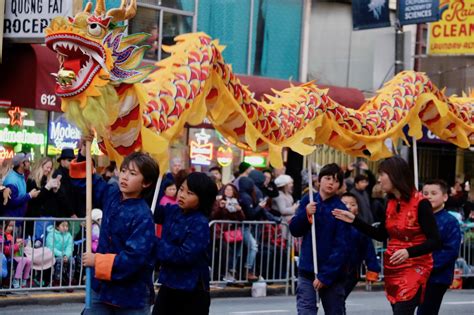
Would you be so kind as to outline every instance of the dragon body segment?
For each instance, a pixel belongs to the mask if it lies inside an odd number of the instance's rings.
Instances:
[[[100,147],[116,162],[131,152],[141,150],[152,153],[164,167],[168,162],[167,148],[170,141],[177,137],[185,124],[199,124],[206,116],[218,131],[238,147],[255,151],[269,150],[271,163],[277,166],[281,163],[281,148],[288,147],[302,154],[311,153],[315,144],[327,144],[352,155],[378,159],[392,155],[385,145],[386,139],[404,139],[403,126],[409,125],[409,134],[417,138],[422,136],[421,125],[425,125],[442,139],[464,148],[474,144],[474,99],[469,97],[447,97],[424,74],[410,71],[400,73],[384,86],[376,96],[366,101],[359,111],[344,107],[327,96],[327,91],[309,83],[277,91],[265,101],[254,100],[252,92],[238,80],[222,56],[223,47],[204,33],[184,34],[176,38],[176,45],[165,48],[172,56],[157,63],[155,67],[139,67],[148,45],[139,45],[147,38],[146,34],[123,35],[124,28],[115,23],[133,17],[136,10],[136,0],[127,3],[123,0],[121,7],[105,12],[104,0],[99,0],[93,13],[90,4],[73,18],[56,17],[46,31],[46,45],[57,52],[60,66],[57,76],[57,94],[62,97],[62,108],[70,119],[87,133],[94,129],[101,140]]]

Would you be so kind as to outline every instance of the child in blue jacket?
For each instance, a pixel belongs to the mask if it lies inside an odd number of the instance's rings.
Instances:
[[[297,307],[299,315],[317,314],[315,289],[317,290],[321,299],[325,314],[343,314],[345,307],[345,294],[344,283],[348,269],[349,237],[350,229],[349,225],[334,218],[330,212],[336,208],[347,210],[337,194],[343,180],[343,172],[337,164],[333,163],[324,166],[318,175],[318,180],[320,184],[320,189],[318,193],[313,194],[314,202],[310,204],[308,195],[303,197],[296,214],[290,221],[290,230],[293,236],[303,238],[298,270]],[[312,214],[315,214],[318,273],[316,279],[314,273],[312,252],[311,219]]]
[[[93,174],[93,189],[94,205],[102,209],[103,214],[97,253],[84,253],[83,258],[83,264],[87,267],[93,267],[95,275],[92,281],[92,304],[90,309],[85,310],[84,314],[150,314],[150,308],[154,298],[154,289],[152,277],[155,260],[155,238],[153,218],[150,208],[143,198],[153,192],[159,172],[158,164],[147,154],[135,152],[125,158],[120,168],[119,183],[115,182],[108,184],[100,176]],[[78,162],[72,161],[71,166],[71,178],[85,177],[85,162],[79,168]],[[85,181],[74,180],[75,185],[84,187]],[[83,156],[79,155],[78,161],[84,160]]]
[[[195,172],[190,174],[179,188],[177,196],[177,205],[158,206],[154,214],[156,223],[163,225],[161,239],[157,239],[157,258],[161,264],[159,281],[162,285],[158,294],[153,311],[153,315],[162,314],[168,315],[177,314],[208,314],[210,305],[209,282],[209,256],[210,234],[208,218],[217,194],[217,186],[206,174]]]
[[[349,270],[345,284],[345,294],[346,300],[360,279],[360,272],[362,263],[364,260],[367,267],[366,277],[368,281],[376,281],[378,278],[378,274],[381,270],[380,264],[377,258],[372,240],[351,226],[350,229],[350,236],[348,240],[351,244],[349,258]],[[356,215],[359,213],[358,199],[353,193],[344,193],[341,197],[341,201],[345,204],[349,211]]]
[[[423,303],[419,306],[417,315],[428,315],[438,314],[443,297],[453,280],[455,265],[456,260],[458,256],[462,237],[460,226],[456,218],[450,214],[444,207],[448,197],[448,187],[445,181],[439,180],[431,180],[426,182],[423,188],[423,194],[431,203],[438,228],[442,243],[442,248],[433,252],[433,269],[428,280]]]

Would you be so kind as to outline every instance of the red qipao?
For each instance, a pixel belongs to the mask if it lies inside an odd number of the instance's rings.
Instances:
[[[431,253],[413,258],[409,258],[399,265],[394,265],[390,263],[390,256],[398,250],[403,249],[422,244],[426,241],[426,237],[422,230],[418,221],[418,204],[423,199],[421,194],[415,193],[412,197],[409,202],[400,201],[399,211],[397,211],[398,201],[394,199],[390,199],[387,206],[385,226],[389,235],[389,239],[387,249],[384,255],[384,266],[385,288],[388,300],[392,304],[412,299],[416,294],[421,286],[423,290],[422,297],[424,296],[424,290],[431,271],[433,267],[433,261]]]

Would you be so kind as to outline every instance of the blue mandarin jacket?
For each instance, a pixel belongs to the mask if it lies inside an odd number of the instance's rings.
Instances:
[[[442,243],[441,249],[434,251],[432,255],[433,257],[433,268],[428,283],[451,284],[453,280],[455,264],[459,251],[462,236],[460,226],[456,218],[445,209],[444,209],[434,214],[438,228]]]
[[[201,211],[195,211],[186,213],[177,205],[168,204],[164,206],[158,206],[155,211],[154,215],[156,223],[163,225],[161,239],[157,239],[157,258],[161,265],[159,281],[162,285],[175,289],[190,291],[197,289],[209,290],[210,271],[209,270],[209,257],[210,231],[207,218]]]
[[[335,208],[347,210],[346,206],[342,202],[338,196],[333,196],[323,201],[318,193],[314,193],[314,200],[317,204],[317,208],[315,216],[317,254],[318,266],[318,271],[317,278],[324,284],[329,286],[335,281],[344,279],[348,271],[349,265],[349,256],[350,244],[349,240],[350,232],[350,225],[339,220],[334,217],[331,212]],[[303,275],[314,274],[312,251],[311,226],[306,213],[306,206],[309,202],[309,196],[305,195],[302,199],[296,214],[291,220],[290,225],[290,230],[293,236],[298,237],[303,237],[299,263],[299,270],[303,271]]]
[[[152,276],[155,262],[155,252],[156,240],[152,214],[150,208],[142,198],[134,198],[122,200],[122,194],[117,183],[107,184],[101,177],[93,174],[93,199],[94,205],[102,209],[103,215],[98,246],[95,258],[94,276],[92,280],[92,289],[98,293],[100,301],[106,304],[117,306],[126,309],[138,309],[153,304],[154,292]],[[85,181],[76,179],[72,183],[77,187],[81,187],[85,192]],[[71,171],[71,177],[78,178]]]

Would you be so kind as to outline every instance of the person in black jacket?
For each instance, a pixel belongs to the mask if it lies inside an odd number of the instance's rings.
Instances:
[[[256,221],[264,218],[266,201],[264,198],[259,204],[256,194],[256,187],[252,179],[244,176],[240,178],[239,182],[240,192],[240,202],[247,221]],[[257,242],[252,234],[250,225],[245,225],[244,223],[243,234],[244,242],[247,248],[247,259],[244,267],[247,269],[247,281],[255,281],[259,278],[254,274],[255,261],[258,250],[258,246]]]

